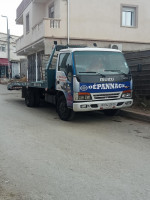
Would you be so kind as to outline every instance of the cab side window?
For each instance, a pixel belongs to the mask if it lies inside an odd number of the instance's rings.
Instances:
[[[60,53],[59,60],[58,71],[64,71],[66,75],[67,71],[67,61],[70,54],[68,53],[62,53],[61,55]]]
[[[67,71],[67,78],[71,83],[73,76],[72,63],[72,54],[70,54],[68,58],[66,63]]]
[[[66,66],[69,67],[67,66],[72,66],[72,58],[70,53],[69,55],[66,62]]]
[[[67,53],[62,53],[61,55],[60,53],[59,60],[58,71],[64,71],[65,74],[68,80],[71,81],[73,76],[72,67],[72,57],[71,55],[73,54]]]

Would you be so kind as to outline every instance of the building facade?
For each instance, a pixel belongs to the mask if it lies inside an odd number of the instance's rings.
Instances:
[[[90,46],[94,45],[100,47],[113,48],[117,48],[123,51],[133,51],[150,49],[150,25],[149,27],[150,19],[150,11],[149,13],[150,2],[146,0],[81,0],[23,0],[17,9],[16,24],[22,24],[24,32],[22,37],[17,40],[17,51],[18,55],[28,55],[29,64],[32,63],[32,67],[36,68],[44,62],[46,63],[47,57],[50,54],[54,41],[57,40],[58,44],[80,44]],[[42,70],[42,66],[38,71]]]
[[[16,41],[18,38],[18,36],[10,35],[10,59],[8,62],[8,55],[7,34],[3,33],[0,33],[0,78],[7,78],[9,77],[9,73],[8,71],[9,67],[7,66],[10,66],[10,78],[14,78],[17,75],[21,76],[20,75],[21,72],[20,67],[20,63],[22,60],[26,60],[26,57],[22,56],[18,56],[16,53]]]

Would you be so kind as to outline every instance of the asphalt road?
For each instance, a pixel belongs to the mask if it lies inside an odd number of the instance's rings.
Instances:
[[[20,98],[20,91],[7,91],[5,85],[0,85],[0,200],[146,200],[150,199],[150,124],[143,122],[127,119],[119,116],[109,117],[96,113],[83,113],[77,114],[73,122],[65,122],[60,120],[55,112],[55,108],[50,105],[44,105],[39,108],[29,108],[24,105],[24,100]]]

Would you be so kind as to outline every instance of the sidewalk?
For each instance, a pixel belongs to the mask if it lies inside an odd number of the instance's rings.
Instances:
[[[136,119],[147,122],[150,122],[150,110],[146,109],[136,108],[132,108],[132,107],[130,108],[122,109],[120,112],[120,116],[128,117],[129,118]]]

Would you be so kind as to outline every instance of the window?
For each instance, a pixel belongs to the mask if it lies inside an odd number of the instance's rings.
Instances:
[[[6,46],[2,46],[2,52],[5,52],[6,50]]]
[[[137,7],[135,6],[136,7],[130,6],[122,6],[122,24],[120,25],[127,27],[136,27],[137,25]]]
[[[26,19],[26,33],[29,33],[30,29],[29,18],[29,14],[27,14]]]
[[[49,8],[49,18],[54,18],[54,4],[52,4]]]
[[[61,55],[60,53],[59,61],[59,65],[58,70],[60,71],[64,71],[66,74],[67,68],[67,64],[68,58],[70,54],[68,53],[64,54],[66,53],[62,53]]]
[[[13,50],[12,48],[13,52],[16,52],[16,46],[13,46]]]
[[[1,53],[2,52],[6,52],[6,46],[5,45],[1,45],[0,48]]]
[[[67,53],[62,53],[61,55],[60,53],[59,61],[59,65],[58,70],[60,71],[64,71],[65,74],[68,80],[69,81],[71,82],[73,77],[72,64],[72,58],[71,54]]]
[[[74,53],[74,61],[76,69],[77,75],[81,75],[94,74],[92,75],[101,74],[125,74],[123,73],[127,74],[129,73],[129,69],[127,64],[125,60],[123,55],[119,52],[100,51],[77,51],[75,52]]]

